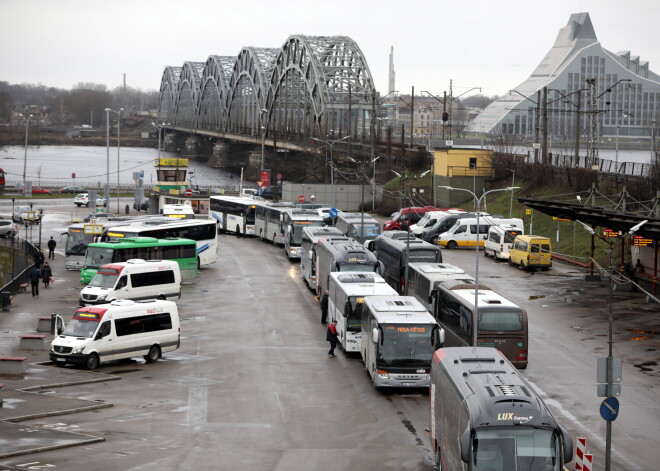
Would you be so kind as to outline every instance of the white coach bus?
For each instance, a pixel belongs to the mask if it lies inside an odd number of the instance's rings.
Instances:
[[[358,273],[334,272],[330,274],[329,287],[328,312],[329,321],[336,320],[339,341],[345,352],[360,352],[361,326],[365,298],[375,296],[397,296],[396,291],[378,274],[372,272]]]

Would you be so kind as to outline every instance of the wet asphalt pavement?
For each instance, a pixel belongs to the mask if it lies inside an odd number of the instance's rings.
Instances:
[[[220,261],[202,270],[200,278],[184,286],[179,306],[182,330],[182,347],[149,366],[141,359],[110,363],[90,372],[70,366],[61,369],[49,364],[47,351],[19,351],[19,334],[36,333],[37,317],[60,311],[67,321],[77,306],[78,272],[65,272],[63,255],[58,255],[54,263],[55,283],[36,299],[25,293],[15,296],[10,312],[0,313],[0,356],[28,356],[26,374],[22,377],[0,376],[5,404],[0,410],[0,469],[27,469],[29,465],[68,470],[93,463],[95,470],[216,469],[224,470],[355,469],[432,469],[428,427],[427,391],[412,390],[374,391],[359,356],[340,354],[330,360],[318,303],[302,281],[298,263],[290,263],[280,248],[251,239],[220,235]],[[584,281],[583,272],[560,265],[545,273],[528,274],[481,256],[479,280],[527,309],[530,320],[530,365],[523,373],[543,397],[571,436],[586,435],[598,470],[603,468],[605,425],[598,412],[602,398],[596,397],[595,358],[607,355],[608,283]],[[655,470],[660,459],[657,436],[660,425],[658,351],[659,309],[637,293],[614,291],[614,356],[623,356],[624,366],[620,416],[613,424],[613,470]],[[474,252],[444,250],[445,261],[459,265],[474,275]],[[45,220],[42,237],[57,233],[68,216],[54,207]]]

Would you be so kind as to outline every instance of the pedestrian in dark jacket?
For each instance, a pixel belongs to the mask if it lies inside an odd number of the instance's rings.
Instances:
[[[52,272],[51,267],[50,267],[48,262],[45,262],[43,268],[42,266],[41,274],[45,287],[49,287],[50,280],[52,276]]]
[[[41,279],[41,274],[39,269],[35,266],[33,267],[28,276],[29,280],[31,284],[32,296],[35,297],[39,297],[39,283]]]
[[[327,329],[326,339],[330,344],[330,349],[327,356],[335,357],[334,351],[336,347],[338,338],[336,326],[338,321],[333,320],[330,324]]]
[[[34,255],[35,266],[38,270],[39,269],[41,268],[45,259],[45,257],[42,251],[40,249],[38,253]]]
[[[53,238],[52,235],[51,237],[47,244],[49,251],[48,258],[50,259],[54,259],[54,251],[56,247],[56,242]]]
[[[326,290],[322,295],[320,303],[321,307],[321,323],[323,324],[327,324],[327,316],[329,300],[329,291]]]

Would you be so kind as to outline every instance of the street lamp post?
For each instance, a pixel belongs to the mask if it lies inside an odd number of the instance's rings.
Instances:
[[[336,140],[324,140],[316,138],[312,138],[312,140],[325,143],[329,150],[330,160],[330,182],[332,190],[333,196],[333,207],[336,207],[336,195],[334,183],[334,169],[332,152],[332,148],[335,143],[348,139],[351,135],[348,135]],[[327,150],[326,153],[327,156]]]
[[[631,228],[627,233],[623,233],[617,237],[611,238],[605,238],[595,232],[593,228],[587,225],[581,221],[577,220],[591,235],[597,237],[605,242],[609,245],[609,304],[608,327],[608,346],[607,369],[607,389],[606,396],[610,397],[613,396],[614,372],[613,341],[613,312],[612,310],[613,298],[614,268],[612,259],[614,243],[618,240],[622,241],[627,235],[631,235],[638,231],[649,220],[644,220]],[[612,424],[612,420],[607,420],[606,429],[606,446],[605,471],[610,471],[611,467],[611,444]]]
[[[27,119],[23,114],[18,114],[23,118],[25,122],[26,127],[25,134],[25,144],[24,155],[23,178],[23,193],[25,196],[28,192],[26,188],[26,171],[27,155],[28,139],[29,123],[33,116],[31,113]]]
[[[474,301],[475,311],[478,312],[479,273],[480,233],[479,229],[480,207],[481,202],[484,197],[490,193],[501,191],[512,191],[518,187],[510,187],[490,190],[485,192],[478,198],[475,193],[469,190],[461,188],[456,188],[448,186],[439,186],[439,188],[443,188],[449,190],[463,191],[471,194],[473,197],[476,204],[476,212],[477,216],[476,225],[476,238],[475,247],[476,251],[475,280],[475,290]],[[473,344],[476,345],[476,327],[473,331]]]
[[[109,122],[110,117],[109,116],[110,111],[113,111],[109,108],[105,108],[106,114],[106,175],[106,185],[104,193],[105,201],[108,208],[109,206],[109,185],[110,163],[109,165],[110,160],[109,139],[109,131],[110,127]],[[96,205],[96,200],[93,204]]]
[[[512,169],[507,168],[505,169],[512,172],[512,178],[511,187],[514,187],[515,183],[515,171]],[[512,214],[513,194],[513,189],[511,192],[510,207],[510,211],[509,218],[512,218]]]
[[[261,135],[261,163],[260,168],[263,172],[264,169],[265,151],[265,143],[266,127],[264,123],[264,115],[269,111],[263,107],[260,111],[261,111],[260,127]]]
[[[615,182],[618,182],[618,176],[619,170],[618,163],[619,141],[619,136],[620,120],[624,118],[628,118],[630,116],[627,112],[623,112],[620,118],[618,120],[617,118],[616,127],[615,152]]]

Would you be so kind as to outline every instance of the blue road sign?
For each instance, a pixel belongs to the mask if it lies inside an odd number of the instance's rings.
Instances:
[[[329,216],[333,218],[337,217],[338,213],[338,210],[335,208],[331,208],[329,212]]]
[[[602,418],[607,421],[613,421],[617,418],[619,410],[619,400],[615,397],[607,397],[602,403],[600,409],[600,413]]]

